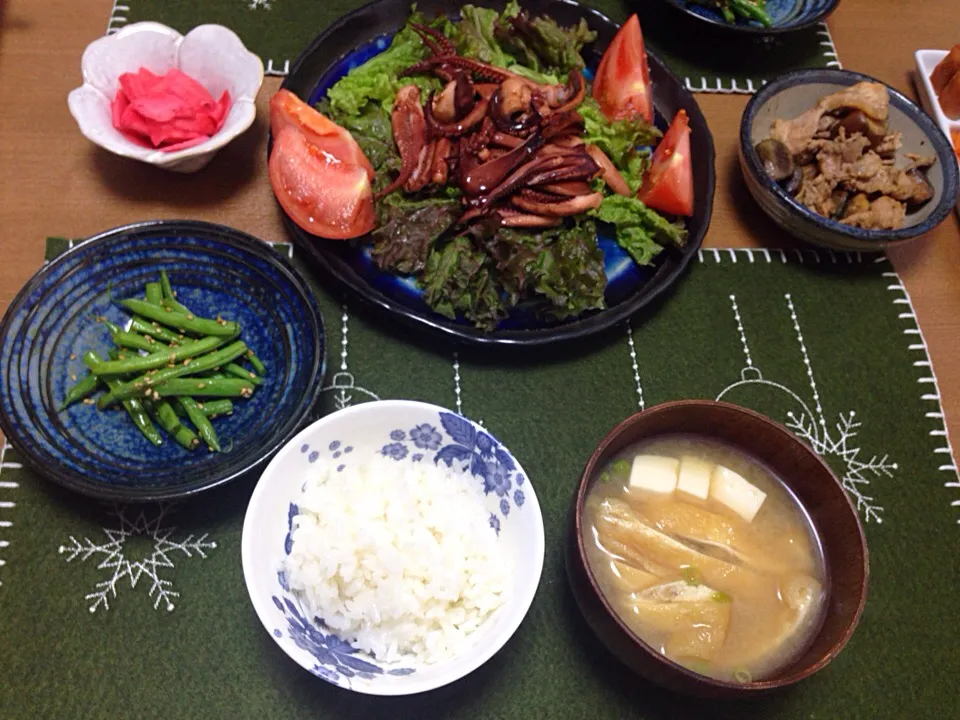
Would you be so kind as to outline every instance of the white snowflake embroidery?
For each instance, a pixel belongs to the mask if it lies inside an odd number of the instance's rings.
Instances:
[[[143,575],[150,579],[151,584],[148,595],[154,599],[154,608],[164,607],[168,612],[175,609],[174,601],[181,594],[173,589],[172,581],[161,576],[162,569],[174,567],[173,557],[178,551],[190,559],[195,554],[202,558],[207,558],[207,551],[215,549],[217,543],[207,540],[207,533],[196,537],[192,534],[179,542],[171,539],[177,528],[165,525],[165,521],[170,512],[170,506],[160,505],[152,513],[142,509],[131,522],[127,514],[130,510],[124,506],[113,505],[109,513],[117,519],[119,527],[102,528],[107,540],[98,543],[86,537],[79,540],[73,536],[69,537],[70,544],[59,547],[59,553],[67,556],[65,561],[70,562],[78,558],[81,563],[95,557],[101,558],[96,569],[112,571],[112,576],[95,584],[95,590],[84,597],[93,603],[88,607],[91,614],[102,608],[109,611],[109,601],[117,595],[118,586],[125,577],[129,579],[131,589],[136,588]],[[152,541],[152,551],[148,558],[132,562],[125,553],[124,545],[130,536],[143,536]]]
[[[842,485],[855,501],[857,511],[862,513],[865,521],[881,524],[883,509],[868,492],[870,481],[882,477],[892,477],[899,466],[885,455],[881,458],[875,455],[865,462],[860,459],[861,448],[854,446],[861,423],[855,419],[856,413],[852,410],[846,414],[840,413],[838,421],[832,429],[828,427],[819,390],[795,305],[791,296],[788,292],[784,298],[798,343],[800,354],[808,380],[813,404],[809,404],[790,388],[765,378],[752,357],[740,309],[734,294],[729,297],[736,327],[746,362],[739,381],[725,388],[715,399],[720,400],[738,388],[763,386],[789,397],[797,410],[787,411],[785,424],[823,458],[837,457],[843,465]]]
[[[853,446],[852,440],[857,436],[861,423],[855,420],[855,412],[851,410],[847,415],[841,413],[835,427],[837,434],[835,439],[831,438],[829,432],[825,431],[818,433],[816,423],[804,413],[798,415],[789,411],[786,425],[801,438],[808,442],[817,453],[825,457],[837,457],[844,463],[844,471],[842,481],[843,486],[854,499],[858,512],[863,512],[865,520],[881,523],[883,508],[875,504],[874,496],[865,494],[871,480],[880,477],[893,477],[893,471],[898,469],[897,463],[889,461],[888,454],[881,457],[875,455],[865,462],[859,459],[861,448]]]
[[[248,9],[252,10],[256,10],[261,8],[265,10],[270,10],[272,6],[271,0],[249,0],[248,5]]]
[[[345,304],[342,308],[341,323],[341,339],[340,370],[332,377],[331,384],[321,389],[322,393],[334,391],[334,402],[338,410],[352,406],[354,399],[354,393],[358,393],[368,400],[380,400],[379,396],[372,392],[356,385],[355,378],[348,370],[349,324],[349,314]]]

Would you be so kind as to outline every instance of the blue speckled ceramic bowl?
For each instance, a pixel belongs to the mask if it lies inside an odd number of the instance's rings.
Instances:
[[[200,222],[164,221],[139,224],[108,231],[79,244],[40,270],[14,299],[0,325],[0,423],[7,438],[41,476],[91,496],[130,501],[158,500],[188,495],[228,481],[262,464],[307,420],[322,383],[324,368],[324,330],[319,310],[307,284],[290,263],[262,241],[229,228]],[[242,338],[268,366],[268,377],[249,400],[236,400],[234,414],[214,420],[225,452],[187,451],[169,440],[157,448],[147,442],[123,411],[101,411],[83,402],[57,412],[75,376],[86,374],[81,355],[91,349],[104,357],[113,346],[106,328],[94,318],[104,316],[121,326],[129,316],[112,300],[143,294],[145,282],[157,280],[160,269],[166,269],[181,301],[199,314],[237,320],[242,325]]]
[[[441,407],[415,401],[389,400],[361,404],[333,413],[307,427],[280,450],[266,468],[250,500],[244,522],[241,551],[244,576],[250,598],[262,624],[285,653],[315,676],[346,690],[375,695],[406,695],[432,690],[458,680],[484,664],[510,639],[528,612],[541,578],[545,546],[543,519],[535,491],[516,457],[481,425]],[[408,662],[385,664],[345,642],[319,618],[311,618],[298,597],[290,589],[282,567],[292,547],[292,520],[301,512],[296,504],[307,475],[319,460],[340,472],[376,456],[388,457],[399,465],[436,464],[464,471],[463,479],[480,487],[498,550],[512,563],[511,584],[504,603],[467,637],[468,645],[457,657],[432,664]]]
[[[902,132],[903,147],[896,155],[902,164],[908,152],[923,156],[937,155],[937,162],[927,172],[927,178],[935,190],[933,199],[906,216],[904,227],[894,230],[870,230],[853,227],[820,215],[802,205],[767,175],[755,150],[757,144],[768,137],[772,121],[777,118],[793,119],[815,105],[822,97],[862,81],[880,82],[868,76],[845,70],[819,69],[797,71],[784,75],[763,87],[748,103],[741,120],[739,153],[741,166],[748,189],[763,211],[782,228],[799,239],[834,250],[878,252],[891,245],[908,241],[932,230],[946,218],[957,200],[958,184],[958,167],[950,142],[931,118],[902,94],[889,87],[889,132]]]
[[[839,5],[840,0],[766,0],[766,10],[773,22],[772,27],[765,27],[758,22],[738,19],[735,23],[728,23],[718,10],[686,0],[664,0],[669,4],[681,10],[690,16],[706,23],[736,32],[760,35],[771,35],[802,30],[823,22]]]

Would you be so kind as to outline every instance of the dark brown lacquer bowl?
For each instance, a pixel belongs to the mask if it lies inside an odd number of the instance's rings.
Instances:
[[[869,567],[865,536],[857,514],[838,479],[818,455],[783,426],[751,410],[721,402],[693,400],[664,403],[634,415],[616,426],[601,442],[587,464],[580,479],[569,524],[566,550],[567,568],[573,593],[589,625],[611,652],[640,676],[676,692],[712,698],[741,698],[784,687],[804,679],[826,666],[844,647],[854,632],[866,601]],[[581,531],[582,513],[587,490],[595,472],[627,446],[649,437],[680,433],[698,435],[726,444],[762,462],[788,485],[808,513],[822,545],[826,564],[827,607],[821,628],[805,652],[795,662],[767,680],[741,684],[716,680],[693,672],[669,660],[639,638],[620,621],[601,593],[587,561]]]

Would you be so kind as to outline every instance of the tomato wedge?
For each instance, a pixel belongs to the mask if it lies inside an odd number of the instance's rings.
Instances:
[[[608,119],[615,120],[639,115],[650,124],[654,121],[654,111],[648,61],[638,16],[634,13],[617,32],[604,54],[596,71],[592,94]]]
[[[274,138],[278,137],[284,127],[295,127],[303,133],[308,143],[322,149],[341,162],[363,167],[372,181],[374,174],[373,168],[360,147],[349,132],[327,118],[288,90],[283,89],[274,94],[270,102],[270,116],[271,128]]]
[[[693,174],[691,157],[690,130],[686,112],[681,109],[673,119],[667,131],[654,152],[651,165],[644,178],[643,183],[638,193],[638,199],[649,207],[669,214],[691,216],[694,208]]]
[[[312,234],[329,239],[344,239],[362,236],[375,228],[375,217],[372,186],[366,170],[359,165],[339,161],[321,146],[307,141],[307,134],[292,126],[282,127],[275,138],[268,164],[270,181],[279,203],[290,218],[300,227]]]

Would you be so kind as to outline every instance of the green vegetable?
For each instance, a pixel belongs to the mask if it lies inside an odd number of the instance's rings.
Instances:
[[[152,401],[148,400],[143,403],[150,416],[168,433],[172,436],[177,443],[189,450],[193,450],[200,444],[200,440],[192,430],[181,424],[171,404],[167,401]]]
[[[246,353],[246,358],[254,368],[258,375],[263,376],[266,372],[266,368],[262,361],[257,357],[253,350],[248,350]]]
[[[154,304],[160,304],[171,307],[175,310],[188,314],[193,314],[190,310],[176,300],[176,293],[173,291],[172,286],[166,271],[161,270],[160,276],[161,276],[160,284],[162,289],[162,301]]]
[[[163,445],[163,438],[154,426],[140,400],[133,398],[125,399],[122,404],[135,425],[148,440],[156,446]],[[88,351],[84,356],[84,362],[88,364],[97,364],[103,362],[101,358],[92,351]],[[120,383],[120,379],[106,379],[107,388],[112,388]]]
[[[720,603],[732,603],[733,599],[730,595],[722,591],[716,591],[710,596],[714,601]]]
[[[145,292],[146,301],[154,305],[160,305],[163,297],[160,283],[152,282],[153,283],[146,283]]]
[[[331,105],[329,99],[325,98],[317,104],[317,110],[349,131],[376,171],[374,182],[376,191],[388,182],[387,174],[391,171],[398,171],[400,167],[400,158],[394,142],[390,112],[380,103],[366,103],[355,115],[336,111]]]
[[[506,314],[501,294],[502,289],[496,280],[495,269],[485,252],[478,251],[467,236],[457,236],[442,247],[435,247],[431,250],[423,278],[424,286],[424,297],[429,306],[446,317],[455,318],[457,313],[462,313],[478,327],[493,329]]]
[[[229,363],[223,366],[223,370],[230,375],[247,380],[255,385],[260,385],[263,381],[257,374],[235,363]]]
[[[649,265],[665,244],[669,243],[681,248],[686,244],[687,232],[682,224],[670,222],[635,198],[612,195],[604,198],[599,208],[588,213],[601,221],[615,225],[617,242],[634,258],[638,265]]]
[[[742,684],[746,684],[752,682],[752,675],[748,670],[744,669],[738,669],[733,672],[733,677],[734,681]]]
[[[755,21],[766,27],[770,27],[774,24],[771,16],[765,11],[766,0],[693,0],[693,3],[718,10],[728,23],[735,23],[737,18]]]
[[[220,452],[220,445],[215,430],[203,410],[193,398],[185,396],[178,398],[178,403],[195,427],[200,436],[211,450],[216,452]]]
[[[610,472],[614,474],[624,476],[629,475],[631,468],[631,462],[624,458],[622,458],[615,461],[610,468]]]
[[[597,244],[595,224],[590,221],[582,221],[571,226],[533,233],[502,229],[495,235],[493,253],[499,261],[500,279],[513,305],[526,297],[540,296],[549,300],[549,305],[544,312],[550,317],[560,319],[580,315],[587,310],[603,308],[606,283],[602,252]]]
[[[202,335],[210,335],[234,337],[240,333],[240,326],[235,322],[202,318],[189,313],[184,313],[167,308],[157,307],[138,299],[131,298],[120,301],[121,305],[132,312],[170,327]]]
[[[205,416],[211,418],[216,416],[232,414],[233,410],[233,402],[229,399],[215,399],[206,401],[200,406]]]
[[[89,373],[78,381],[68,389],[63,402],[58,409],[63,410],[71,405],[88,397],[95,392],[100,382],[98,377],[94,373]]]
[[[155,323],[135,315],[131,319],[131,324],[129,330],[146,335],[168,343],[180,343],[183,339],[183,335],[174,332]]]
[[[449,230],[463,212],[459,200],[438,199],[416,200],[407,199],[399,192],[387,196],[378,206],[378,227],[372,234],[374,245],[371,253],[379,268],[407,275],[421,272],[426,266],[429,253],[437,239]]]
[[[412,13],[407,25],[395,35],[389,48],[375,56],[340,79],[327,93],[334,121],[340,122],[344,116],[358,116],[364,113],[369,103],[376,103],[389,113],[398,89],[404,85],[411,83],[416,84],[424,94],[441,88],[440,82],[432,76],[422,75],[400,78],[399,73],[430,55],[428,50],[409,23],[415,22],[443,29],[449,23],[445,20],[428,23],[420,13]]]
[[[188,363],[153,371],[132,380],[122,383],[100,398],[98,408],[103,409],[114,403],[127,397],[149,394],[173,379],[188,375],[192,375],[223,366],[246,352],[247,346],[241,341],[236,341],[230,345],[208,354],[191,360]],[[236,382],[244,384],[252,389],[254,384],[238,380]],[[185,394],[179,392],[166,394]],[[201,383],[201,389],[207,387]],[[211,394],[199,392],[195,394]]]
[[[250,382],[235,378],[178,378],[168,380],[161,384],[153,387],[150,391],[161,397],[191,396],[198,397],[249,397],[256,387]]]
[[[605,471],[600,474],[599,478],[599,482],[605,484],[610,482],[612,478],[609,472]]]
[[[687,585],[694,586],[698,586],[702,584],[701,579],[701,574],[699,570],[696,566],[684,566],[681,570],[681,578]]]
[[[501,15],[495,10],[465,4],[461,9],[462,21],[456,24],[457,34],[455,41],[458,52],[465,57],[475,58],[498,67],[505,68],[515,63],[516,59],[502,48],[495,34],[497,25]],[[504,10],[503,17],[508,18],[519,14],[519,5],[512,3]]]
[[[649,151],[643,147],[655,144],[662,134],[655,126],[649,124],[639,116],[610,122],[593,98],[588,95],[578,107],[578,111],[584,120],[584,132],[582,136],[584,142],[596,145],[607,155],[624,175],[634,192],[639,188]]]
[[[545,16],[530,18],[525,11],[508,17],[501,17],[496,26],[496,36],[502,46],[514,55],[519,63],[538,71],[544,70],[564,76],[574,69],[582,69],[586,66],[581,53],[582,47],[596,40],[596,33],[590,29],[585,19],[581,18],[578,24],[568,27],[562,27],[553,19]]]
[[[120,330],[116,332],[111,332],[111,337],[116,344],[122,347],[138,350],[143,350],[149,353],[154,353],[163,348],[169,348],[170,346],[163,342],[155,340],[150,336],[146,336]]]
[[[209,336],[199,340],[185,343],[176,348],[163,349],[146,356],[138,356],[128,360],[106,361],[91,365],[90,370],[97,375],[115,375],[139,373],[154,369],[161,368],[186,359],[191,359],[211,351],[227,342],[228,338],[224,337]]]

